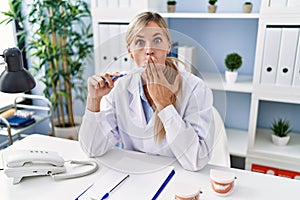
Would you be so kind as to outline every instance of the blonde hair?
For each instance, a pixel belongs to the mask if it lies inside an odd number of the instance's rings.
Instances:
[[[137,34],[150,22],[154,22],[160,27],[167,38],[171,47],[171,40],[169,31],[167,25],[165,21],[159,14],[151,12],[144,12],[139,14],[133,19],[129,25],[126,35],[126,44],[128,49],[130,45],[134,40]],[[179,73],[179,71],[175,63],[178,59],[171,57],[167,57],[165,61],[166,66],[163,72],[166,78],[170,84],[174,84],[176,77]],[[155,142],[160,143],[165,137],[166,132],[160,119],[158,115],[156,108],[154,113],[155,117],[154,127],[155,137]],[[181,96],[182,86],[182,81],[180,81],[178,89],[176,93],[172,95],[171,100],[172,104],[177,108],[178,100]]]

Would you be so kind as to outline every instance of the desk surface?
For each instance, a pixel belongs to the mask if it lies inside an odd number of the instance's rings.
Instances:
[[[108,170],[108,166],[112,166],[124,156],[136,159],[136,160],[154,163],[162,165],[172,164],[175,168],[176,174],[160,196],[160,199],[165,199],[169,200],[174,199],[174,185],[181,182],[193,184],[200,186],[203,193],[200,199],[205,200],[212,199],[216,200],[221,199],[228,199],[232,200],[237,199],[252,199],[256,200],[277,199],[299,199],[300,195],[300,181],[291,179],[256,173],[248,171],[235,169],[230,169],[209,165],[197,172],[191,172],[182,169],[177,162],[170,158],[114,149],[103,156],[96,159],[100,167],[96,173],[84,177],[73,179],[59,181],[55,181],[48,176],[40,177],[25,178],[17,185],[12,185],[12,179],[6,177],[2,169],[0,172],[0,199],[11,200],[21,199],[40,200],[40,199],[47,200],[60,199],[65,200],[74,199],[86,188],[97,180]],[[38,149],[52,151],[57,151],[66,160],[74,159],[87,160],[88,158],[82,151],[78,142],[64,139],[40,135],[31,135],[24,139],[15,143],[6,149]],[[236,184],[233,192],[230,196],[224,197],[216,196],[212,191],[210,187],[209,176],[209,172],[211,168],[216,169],[221,169],[234,172],[237,177]],[[148,166],[140,166],[142,170]],[[6,150],[2,150],[1,153]],[[141,197],[138,199],[144,199]]]

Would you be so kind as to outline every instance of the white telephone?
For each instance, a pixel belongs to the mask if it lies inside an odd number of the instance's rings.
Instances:
[[[92,168],[82,172],[76,173],[66,173],[66,167],[64,166],[65,160],[60,156],[59,156],[57,152],[50,151],[36,150],[11,150],[3,152],[4,168],[4,173],[9,177],[13,177],[13,184],[19,183],[23,177],[33,176],[37,176],[50,175],[56,180],[80,177],[81,176],[87,175],[96,171],[98,167],[97,163],[93,161],[71,161],[71,164],[91,165]]]

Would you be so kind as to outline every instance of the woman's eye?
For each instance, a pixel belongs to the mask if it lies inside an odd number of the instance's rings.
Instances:
[[[143,46],[144,45],[144,41],[140,40],[137,40],[136,43],[137,46]]]
[[[162,42],[162,39],[160,38],[155,38],[154,41],[155,44],[158,44]]]

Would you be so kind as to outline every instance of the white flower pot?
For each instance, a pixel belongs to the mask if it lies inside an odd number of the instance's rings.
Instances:
[[[78,140],[78,134],[79,130],[82,120],[82,118],[78,116],[76,116],[74,117],[75,125],[74,127],[56,127],[55,125],[54,129],[55,133],[55,137],[65,138],[67,139]],[[54,124],[57,124],[57,119],[54,119]]]
[[[283,146],[285,145],[289,142],[290,138],[290,137],[289,135],[285,137],[280,137],[276,135],[272,134],[272,139],[273,143],[279,146]]]
[[[236,82],[238,74],[238,72],[236,71],[231,72],[233,71],[226,71],[225,74],[225,79],[228,84],[232,84]]]

